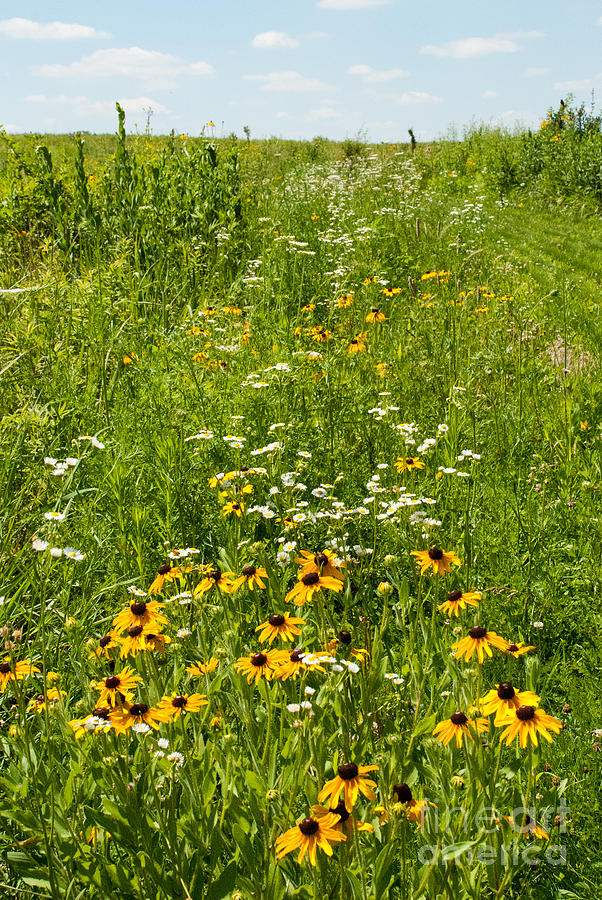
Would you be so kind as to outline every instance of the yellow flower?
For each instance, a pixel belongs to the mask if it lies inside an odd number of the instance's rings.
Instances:
[[[98,703],[99,707],[106,703],[112,706],[116,706],[118,702],[123,702],[122,698],[127,701],[132,700],[132,692],[142,680],[130,667],[126,666],[120,673],[113,674],[98,682],[92,682],[92,687],[100,692]]]
[[[329,797],[331,808],[337,805],[340,794],[344,793],[344,800],[346,811],[351,812],[360,792],[372,802],[377,801],[372,787],[376,786],[375,782],[365,777],[367,773],[378,770],[379,766],[358,766],[352,762],[339,765],[336,777],[326,783],[318,795],[318,799],[320,803]]]
[[[327,589],[336,592],[341,592],[343,589],[343,584],[339,579],[328,576],[323,576],[316,572],[308,572],[306,575],[300,574],[297,583],[293,589],[289,591],[285,598],[287,602],[294,601],[297,606],[301,606],[313,600],[316,593],[323,589]]]
[[[393,786],[393,796],[397,798],[397,802],[405,807],[406,820],[417,823],[419,830],[424,823],[424,816],[429,802],[425,800],[416,800],[413,796],[411,788],[405,783],[400,783]]]
[[[169,722],[169,714],[156,708],[151,708],[146,703],[140,702],[132,704],[127,703],[120,707],[115,708],[110,714],[110,719],[116,734],[124,733],[134,725],[144,723],[157,730],[159,729],[161,723]]]
[[[112,659],[112,654],[108,651],[119,646],[113,634],[108,634],[99,639],[97,647],[93,647],[88,656],[89,659],[98,658],[104,655],[105,659]],[[93,639],[89,644],[94,644]]]
[[[151,622],[146,626],[140,625],[136,625],[130,628],[125,636],[116,638],[121,645],[120,658],[123,658],[129,655],[136,656],[138,652],[150,649],[148,641],[149,637],[154,640],[161,632],[161,624]]]
[[[311,572],[316,572],[323,576],[328,576],[344,580],[344,576],[339,567],[345,564],[339,561],[335,553],[331,550],[325,550],[316,554],[307,550],[300,551],[300,557],[295,558],[295,563],[301,566],[300,575],[304,575]]]
[[[32,662],[25,660],[14,663],[9,659],[4,659],[0,664],[0,693],[4,692],[9,681],[20,681],[27,675],[41,672],[38,668],[30,663]]]
[[[347,810],[343,801],[344,800],[340,800],[336,807],[327,808],[318,804],[311,806],[311,812],[316,819],[321,820],[334,815],[339,817],[339,820],[334,827],[337,831],[342,832],[344,826],[351,836],[354,830],[361,832],[373,832],[374,828],[371,824],[355,820]]]
[[[31,700],[28,705],[27,710],[30,711],[34,710],[39,713],[43,712],[49,705],[59,702],[66,694],[66,692],[53,687],[47,690],[46,695],[40,694]]]
[[[208,701],[205,696],[198,693],[194,693],[189,695],[179,695],[174,693],[163,697],[157,708],[169,714],[176,721],[183,712],[199,712],[203,706],[208,705]]]
[[[155,600],[147,602],[140,599],[135,599],[127,608],[123,610],[114,618],[113,623],[116,632],[121,632],[134,627],[151,625],[160,629],[160,623],[164,624],[168,621],[158,610],[164,607],[164,604]]]
[[[422,469],[425,467],[425,463],[417,458],[413,457],[409,457],[405,458],[401,457],[397,459],[394,465],[398,472],[402,472],[406,470]]]
[[[215,586],[226,593],[233,593],[233,586],[231,582],[234,573],[230,572],[223,572],[217,567],[206,573],[204,578],[198,583],[194,590],[194,596],[201,596]]]
[[[281,651],[276,651],[275,659],[276,663],[276,669],[273,676],[284,681],[291,677],[294,679],[303,671],[309,668],[304,662],[305,651],[301,649],[297,649],[292,651],[285,650]],[[325,672],[324,667],[312,663],[311,670]]]
[[[283,614],[274,614],[265,622],[256,627],[255,631],[261,631],[258,638],[261,643],[267,641],[271,644],[277,636],[286,641],[292,641],[296,635],[300,635],[301,631],[297,626],[305,624],[305,620],[292,616],[287,612]]]
[[[447,574],[451,569],[451,565],[460,566],[461,562],[453,551],[449,552],[444,551],[436,547],[432,547],[428,550],[420,551],[411,551],[411,555],[417,556],[417,562],[421,569],[421,576],[431,567],[434,574]]]
[[[511,642],[508,647],[502,651],[517,658],[522,655],[526,653],[530,650],[535,649],[534,646],[526,646],[524,642]]]
[[[351,340],[347,350],[348,354],[355,354],[366,350],[367,346],[365,342],[366,338],[366,333],[362,333],[357,335]]]
[[[186,668],[186,671],[193,676],[199,676],[210,673],[216,669],[218,665],[218,659],[212,656],[207,663],[200,663],[194,664]]]
[[[259,652],[247,657],[240,657],[234,666],[242,675],[246,676],[249,685],[254,678],[257,685],[262,677],[269,681],[273,678],[279,659],[276,651],[266,651],[265,653]]]
[[[69,722],[69,726],[73,729],[75,738],[79,740],[88,733],[95,732],[105,732],[109,731],[112,725],[110,718],[111,709],[109,707],[99,706],[93,710],[89,716],[78,719],[74,719]]]
[[[504,651],[509,647],[509,642],[494,632],[490,632],[481,626],[475,626],[469,630],[468,635],[452,645],[452,650],[455,650],[455,655],[457,659],[464,655],[465,662],[469,662],[473,654],[476,652],[478,657],[479,663],[483,664],[485,652],[491,658],[493,654],[490,645]]]
[[[508,725],[508,720],[512,721],[514,710],[524,705],[538,706],[540,699],[537,695],[529,691],[520,692],[515,690],[512,684],[507,681],[496,685],[496,689],[491,690],[481,699],[481,711],[486,716],[495,713],[494,726]]]
[[[517,825],[514,818],[511,816],[504,816],[505,821],[514,829],[527,836],[533,835],[539,839],[548,840],[550,835],[527,814],[524,814],[521,825]]]
[[[471,728],[477,732],[477,734],[488,730],[489,724],[487,719],[480,717],[470,720],[463,712],[457,711],[448,719],[438,723],[432,733],[442,743],[446,745],[455,737],[456,741],[456,745],[458,749],[462,746],[462,740],[464,735],[471,740],[473,739],[470,729]]]
[[[159,569],[157,575],[151,585],[148,592],[150,594],[154,594],[161,593],[164,582],[172,582],[176,580],[183,581],[182,572],[176,567],[172,567],[170,563],[164,563]]]
[[[558,733],[563,729],[561,721],[545,713],[544,709],[538,709],[532,705],[523,705],[513,710],[509,715],[506,729],[501,735],[501,740],[505,739],[508,745],[518,735],[521,748],[525,748],[529,740],[538,747],[538,731],[549,744],[553,742],[548,730]]]
[[[338,821],[338,817],[334,815],[330,817],[310,817],[300,820],[298,824],[281,835],[276,840],[277,859],[281,859],[290,852],[300,849],[296,862],[301,863],[305,855],[308,854],[311,865],[316,866],[317,849],[320,848],[327,856],[332,856],[333,852],[330,844],[346,840],[345,836],[334,827]]]
[[[244,504],[240,502],[228,501],[222,508],[222,515],[225,516],[232,514],[236,515],[240,519],[244,510]]]
[[[237,590],[245,582],[249,590],[253,591],[256,587],[263,590],[266,586],[262,579],[268,577],[267,571],[263,568],[257,568],[251,565],[243,567],[241,576],[237,577],[232,584],[233,591]]]
[[[366,323],[383,323],[387,321],[386,316],[377,308],[371,308],[370,312],[367,314],[365,319]]]
[[[465,609],[467,605],[475,607],[478,607],[481,599],[481,594],[475,591],[471,592],[463,592],[457,589],[450,592],[446,601],[438,606],[439,610],[449,615],[459,616],[460,611]]]

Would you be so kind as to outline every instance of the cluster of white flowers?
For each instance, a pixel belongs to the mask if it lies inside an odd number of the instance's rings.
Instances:
[[[68,457],[63,461],[59,461],[53,457],[44,457],[44,464],[53,467],[51,475],[60,477],[65,475],[70,468],[74,468],[79,464],[79,459],[74,457]]]
[[[210,430],[205,428],[198,433],[194,435],[185,438],[186,443],[187,442],[195,440],[210,440],[214,438],[214,433]]]

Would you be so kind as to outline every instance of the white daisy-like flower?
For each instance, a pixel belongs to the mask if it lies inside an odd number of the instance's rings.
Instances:
[[[50,550],[50,554],[53,558],[57,558],[61,557],[63,552],[61,548],[53,547]]]
[[[138,734],[148,734],[151,730],[150,726],[146,722],[141,722],[133,725],[131,730]]]
[[[327,496],[327,491],[323,488],[316,488],[311,491],[312,495],[317,498],[323,498]]]
[[[444,433],[448,431],[449,427],[446,423],[442,423],[438,425],[438,430],[440,433]]]
[[[316,693],[316,689],[310,686],[306,686],[304,690],[304,693],[308,696],[312,696]]]
[[[159,747],[163,750],[167,749],[169,746],[169,740],[165,738],[159,738],[158,742],[157,742]]]
[[[310,710],[314,707],[310,701],[302,701],[300,705],[301,709],[302,709],[306,711]]]
[[[32,538],[32,549],[37,552],[42,552],[48,549],[49,543],[38,538]]]
[[[176,766],[180,766],[184,763],[185,759],[184,755],[176,751],[174,751],[167,756],[168,761],[173,762]]]
[[[287,709],[290,713],[294,714],[300,712],[301,707],[300,704],[294,703],[290,703],[292,704],[287,704]]]
[[[75,561],[81,561],[85,559],[85,554],[74,548],[68,547],[63,549],[63,555],[68,558]]]
[[[192,632],[189,629],[185,628],[180,628],[176,633],[176,637],[179,639],[184,639],[190,636]]]
[[[44,463],[49,466],[53,467],[57,465],[57,461],[55,458],[49,457],[44,457]]]
[[[310,452],[303,450],[299,450],[298,452],[297,450],[297,455],[303,458],[307,458],[308,459],[312,457],[312,455]]]
[[[57,511],[51,511],[44,514],[45,519],[52,521],[63,521],[67,515],[65,513],[61,513]]]

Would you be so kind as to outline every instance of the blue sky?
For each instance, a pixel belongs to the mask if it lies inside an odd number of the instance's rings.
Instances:
[[[71,132],[76,130],[115,131],[114,101],[118,98],[126,108],[129,129],[144,128],[147,108],[152,108],[152,131],[198,134],[208,121],[215,122],[214,134],[241,133],[248,124],[254,137],[309,138],[318,134],[337,139],[363,132],[373,141],[406,140],[408,126],[422,139],[434,138],[454,124],[459,130],[474,121],[496,121],[512,127],[517,121],[536,126],[548,107],[570,92],[589,103],[592,89],[602,96],[602,2],[566,2],[562,0],[505,0],[501,3],[398,0],[201,0],[105,0],[101,3],[3,1],[0,5],[0,122],[9,131]]]

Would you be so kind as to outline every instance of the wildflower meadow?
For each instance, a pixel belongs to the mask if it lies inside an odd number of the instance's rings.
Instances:
[[[600,699],[600,481],[602,463],[600,122],[582,109],[550,110],[539,131],[513,134],[480,127],[429,145],[310,142],[129,134],[119,105],[117,135],[0,136],[1,471],[0,557],[0,893],[8,898],[179,900],[383,900],[538,900],[600,897],[602,703]]]

